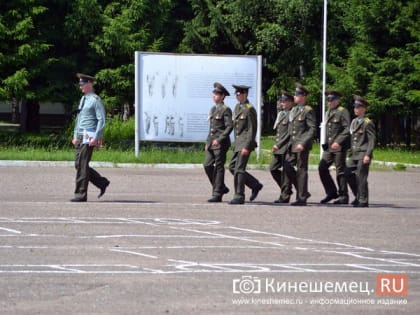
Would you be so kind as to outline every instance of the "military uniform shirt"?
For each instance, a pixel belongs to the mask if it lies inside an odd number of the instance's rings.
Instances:
[[[276,120],[273,128],[276,130],[275,143],[275,145],[279,148],[273,153],[278,154],[285,154],[287,150],[287,145],[289,141],[288,127],[290,110],[283,110],[278,112]]]
[[[362,159],[366,155],[372,158],[372,155],[376,140],[375,127],[373,122],[369,118],[365,117],[358,117],[353,120],[350,127],[351,139],[351,152],[349,157],[352,159]]]
[[[209,134],[207,139],[207,143],[210,147],[213,140],[217,140],[221,145],[226,146],[230,146],[230,140],[229,136],[233,128],[232,117],[232,112],[230,108],[226,105],[223,102],[212,107],[209,116],[210,123],[210,127]]]
[[[337,151],[346,150],[349,146],[349,139],[350,119],[350,115],[347,109],[341,106],[327,111],[326,134],[326,139],[328,146],[327,150],[332,152],[331,146],[334,142],[338,143],[341,147]]]
[[[292,152],[294,152],[296,145],[300,144],[304,146],[306,152],[307,151],[311,150],[313,140],[316,134],[316,119],[315,114],[311,106],[296,105],[291,111],[289,115],[289,127],[290,143]]]
[[[234,125],[235,139],[234,148],[234,152],[240,151],[244,148],[250,151],[254,150],[257,146],[255,139],[257,131],[257,114],[255,108],[247,100],[246,103],[239,103],[235,106],[233,119]]]
[[[101,100],[99,96],[94,93],[89,93],[81,98],[79,106],[80,111],[77,117],[74,132],[73,138],[77,138],[78,135],[82,135],[85,129],[91,129],[96,131],[95,140],[101,139],[105,125],[105,110]]]

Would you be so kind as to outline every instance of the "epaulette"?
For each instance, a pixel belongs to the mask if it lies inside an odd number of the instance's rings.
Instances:
[[[371,120],[367,117],[365,117],[364,121],[366,122],[364,123],[369,123]]]
[[[308,110],[312,110],[312,107],[308,105],[305,105],[305,109]]]
[[[339,111],[343,111],[344,109],[344,107],[340,106],[337,108]]]
[[[225,104],[223,104],[222,108],[225,109],[227,109],[229,107]]]
[[[253,107],[252,104],[248,103],[247,105],[246,103],[247,108],[249,109]]]
[[[92,94],[93,97],[97,99],[101,98],[96,94]]]

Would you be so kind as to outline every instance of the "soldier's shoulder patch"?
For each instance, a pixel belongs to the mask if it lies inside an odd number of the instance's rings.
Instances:
[[[364,117],[366,118],[364,119],[365,123],[370,123],[371,121],[368,117]]]
[[[312,107],[308,105],[305,105],[305,109],[308,110],[312,110]]]
[[[229,107],[225,104],[224,103],[222,107],[223,109],[224,110],[225,110]]]
[[[339,111],[343,111],[345,108],[341,106],[339,106],[338,109]]]
[[[249,109],[253,107],[252,104],[248,103],[247,105],[246,103],[246,107]]]

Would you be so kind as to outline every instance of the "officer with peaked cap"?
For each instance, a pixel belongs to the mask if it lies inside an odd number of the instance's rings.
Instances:
[[[290,136],[289,147],[284,166],[285,172],[289,179],[296,188],[297,192],[296,201],[290,204],[294,206],[306,206],[307,200],[311,195],[308,191],[308,170],[309,154],[312,147],[312,143],[316,133],[316,118],[315,113],[311,106],[306,105],[307,96],[310,92],[302,85],[298,83],[296,85],[294,99],[295,104],[289,115],[289,134]]]
[[[89,166],[94,147],[100,145],[105,125],[105,109],[99,96],[94,93],[93,84],[95,78],[89,75],[77,73],[79,80],[79,86],[81,91],[84,95],[80,101],[73,136],[72,142],[75,147],[75,167],[77,171],[76,178],[75,197],[70,201],[75,202],[87,202],[88,185],[89,181],[100,189],[99,198],[104,194],[110,182],[107,178],[103,177],[95,170]]]
[[[283,89],[277,104],[278,113],[273,128],[276,133],[275,138],[275,142],[272,148],[273,155],[270,166],[270,173],[280,189],[281,193],[278,199],[275,200],[274,203],[289,203],[290,197],[292,193],[292,185],[284,171],[284,164],[289,142],[289,138],[288,128],[290,111],[293,106],[293,96]]]
[[[373,156],[373,152],[376,140],[375,124],[370,119],[366,117],[366,113],[368,102],[360,95],[353,95],[354,103],[353,105],[355,117],[351,123],[350,128],[350,137],[351,141],[350,148],[350,153],[348,157],[346,168],[346,175],[347,181],[355,197],[354,201],[352,203],[354,207],[368,207],[369,203],[368,177],[370,164]]]
[[[206,154],[203,166],[206,173],[212,186],[212,197],[207,202],[221,202],[223,195],[229,192],[229,190],[226,186],[224,180],[225,174],[225,170],[224,166],[226,161],[226,154],[231,144],[230,139],[230,134],[233,128],[232,117],[232,111],[224,102],[224,98],[230,95],[226,88],[221,84],[215,81],[213,92],[213,100],[215,105],[211,108],[208,119],[209,119],[209,132],[205,148]]]
[[[245,200],[245,186],[248,186],[252,191],[250,197],[250,201],[254,200],[263,186],[258,180],[246,171],[246,167],[251,153],[257,146],[256,140],[255,140],[257,132],[257,113],[255,109],[248,99],[248,91],[251,86],[239,85],[232,85],[235,90],[235,94],[238,102],[235,107],[233,115],[233,122],[235,138],[233,149],[233,154],[230,162],[229,169],[234,177],[235,192],[234,197],[230,202],[230,204],[244,204]]]
[[[324,150],[318,168],[320,178],[326,193],[326,197],[319,201],[323,204],[335,199],[334,204],[348,204],[348,194],[347,183],[345,173],[346,154],[349,147],[350,137],[349,129],[350,127],[350,115],[347,109],[339,105],[342,94],[337,91],[325,91],[329,108],[326,113],[326,143],[322,144]],[[337,187],[330,174],[329,167],[334,163],[336,170],[336,175]]]

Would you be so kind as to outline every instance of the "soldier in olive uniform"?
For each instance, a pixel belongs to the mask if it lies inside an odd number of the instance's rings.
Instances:
[[[316,133],[316,118],[314,110],[310,106],[306,105],[306,100],[309,92],[305,87],[300,84],[296,84],[294,99],[296,105],[291,111],[289,115],[289,137],[290,135],[289,147],[285,162],[284,168],[287,176],[291,182],[297,189],[297,196],[296,201],[290,204],[294,206],[306,206],[307,200],[311,195],[308,191],[308,171],[309,153],[312,148],[312,143]]]
[[[369,172],[369,168],[373,155],[373,151],[376,141],[375,126],[373,122],[365,116],[368,104],[366,100],[362,97],[354,94],[354,103],[353,105],[356,118],[351,122],[350,129],[351,141],[350,152],[347,163],[346,172],[347,181],[355,197],[354,201],[351,203],[356,207],[368,207],[369,203],[368,184],[367,180]]]
[[[284,160],[287,152],[289,140],[288,128],[290,111],[293,106],[293,96],[286,91],[283,90],[281,96],[278,101],[278,113],[273,128],[276,132],[275,142],[272,148],[273,154],[272,160],[270,166],[270,172],[274,180],[280,188],[281,192],[280,197],[273,203],[289,203],[292,192],[292,185],[284,171]]]
[[[324,151],[320,162],[318,168],[320,178],[326,193],[326,197],[319,202],[323,204],[335,199],[334,204],[348,204],[349,199],[348,194],[347,183],[345,175],[346,154],[349,147],[350,137],[349,131],[350,123],[350,115],[347,109],[339,105],[342,94],[336,91],[327,91],[326,94],[329,108],[326,114],[326,124],[325,128],[326,132],[326,143],[321,144]],[[338,190],[329,172],[329,168],[333,163],[336,168],[336,178]]]
[[[93,84],[95,78],[88,75],[78,73],[80,91],[84,94],[80,101],[72,142],[75,147],[75,167],[77,171],[76,176],[76,180],[75,197],[70,201],[75,202],[87,202],[88,183],[91,182],[100,189],[99,198],[104,194],[110,182],[107,178],[103,177],[95,170],[89,166],[94,147],[100,144],[102,140],[102,136],[105,124],[105,109],[99,96],[94,93]]]
[[[211,109],[209,115],[209,119],[210,123],[209,132],[205,148],[206,154],[204,165],[204,169],[213,187],[212,194],[212,198],[207,201],[210,202],[221,202],[223,194],[229,193],[229,189],[225,185],[224,180],[225,170],[224,166],[226,161],[226,154],[231,144],[229,136],[233,128],[232,117],[232,111],[228,106],[224,104],[224,97],[231,95],[222,84],[215,82],[214,85],[213,96],[213,100],[215,104]]]
[[[246,171],[246,167],[249,159],[250,154],[257,146],[255,139],[257,131],[257,113],[253,106],[248,102],[248,94],[249,86],[239,85],[233,85],[238,102],[235,107],[233,117],[235,140],[233,148],[233,155],[230,162],[229,169],[234,177],[235,194],[233,199],[230,202],[230,204],[244,204],[245,198],[245,185],[251,188],[252,192],[250,197],[250,201],[254,200],[263,186],[258,180]]]

